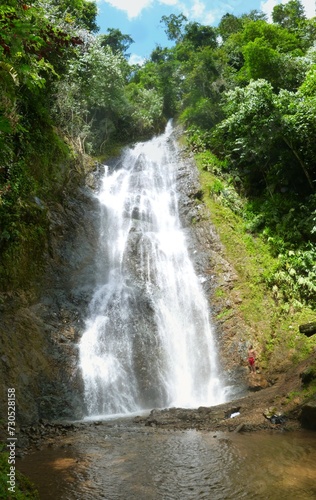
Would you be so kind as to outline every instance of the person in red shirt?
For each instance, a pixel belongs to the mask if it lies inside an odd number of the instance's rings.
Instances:
[[[252,345],[250,345],[248,351],[248,361],[251,373],[256,373],[255,361],[256,359],[256,354],[255,350],[254,350]]]

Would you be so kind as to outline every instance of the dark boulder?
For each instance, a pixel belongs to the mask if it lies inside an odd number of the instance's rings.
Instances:
[[[312,430],[316,430],[316,402],[315,400],[307,403],[302,407],[300,418],[301,423],[304,428]]]
[[[300,325],[299,328],[300,333],[301,333],[309,337],[315,334],[316,334],[316,322],[311,322],[309,323]]]

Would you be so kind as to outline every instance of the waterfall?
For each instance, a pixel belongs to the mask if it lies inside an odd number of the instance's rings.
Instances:
[[[96,262],[97,270],[97,286],[91,302],[85,330],[79,345],[81,367],[88,415],[106,415],[128,413],[155,407],[197,407],[201,405],[213,405],[223,402],[224,394],[217,371],[216,356],[208,305],[199,280],[189,256],[185,236],[181,226],[178,211],[176,145],[171,136],[172,127],[169,123],[164,134],[149,141],[125,150],[115,167],[106,169],[98,197],[100,205],[100,238]]]

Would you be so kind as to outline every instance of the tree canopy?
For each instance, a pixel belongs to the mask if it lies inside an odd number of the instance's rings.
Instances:
[[[270,240],[274,252],[311,252],[310,245],[315,243],[316,227],[315,201],[316,65],[316,20],[306,18],[301,1],[295,0],[274,7],[271,23],[261,11],[251,11],[240,16],[225,14],[217,27],[188,21],[184,14],[163,16],[161,21],[173,46],[169,48],[157,46],[142,66],[128,64],[128,52],[133,42],[132,37],[115,28],[108,29],[106,34],[98,34],[96,3],[86,0],[33,0],[26,4],[18,0],[9,0],[0,6],[0,216],[1,220],[0,251],[4,255],[33,236],[45,218],[36,200],[61,193],[70,173],[65,170],[65,161],[70,167],[75,156],[106,154],[111,145],[147,137],[162,130],[169,118],[174,117],[182,123],[193,149],[216,155],[221,166],[220,174],[256,208],[261,230]]]

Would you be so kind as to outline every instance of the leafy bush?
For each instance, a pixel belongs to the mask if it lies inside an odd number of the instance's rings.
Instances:
[[[273,287],[274,292],[283,298],[287,302],[296,301],[296,305],[303,304],[309,304],[312,308],[316,306],[316,250],[314,245],[309,244],[303,249],[295,250],[291,250],[279,255],[279,267],[267,280],[270,286]]]
[[[280,194],[273,197],[261,198],[250,201],[245,205],[244,217],[246,229],[255,234],[261,234],[268,243],[272,254],[278,258],[278,265],[265,276],[266,281],[273,291],[275,297],[284,300],[288,303],[295,303],[297,308],[304,304],[315,308],[316,302],[316,285],[315,210],[315,195],[310,195],[303,204],[298,197],[285,196]]]
[[[195,153],[199,153],[207,151],[209,155],[211,154],[210,150],[211,146],[211,135],[210,131],[206,131],[201,129],[196,126],[191,126],[186,130],[187,142],[189,146]],[[218,161],[216,157],[213,154],[213,158]]]

